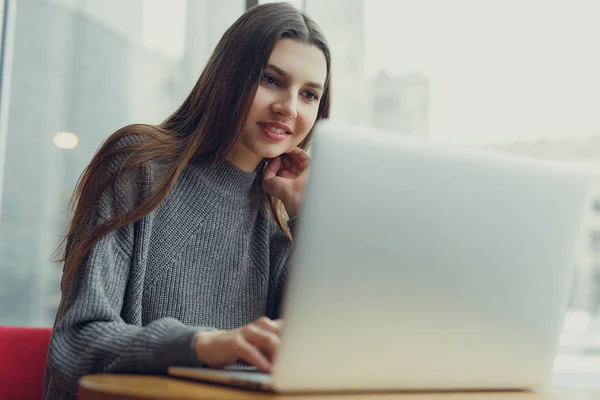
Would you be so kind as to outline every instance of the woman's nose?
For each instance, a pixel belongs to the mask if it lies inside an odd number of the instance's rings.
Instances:
[[[278,99],[272,104],[272,108],[273,112],[287,119],[293,119],[297,117],[297,101],[295,97],[291,95],[282,96]]]

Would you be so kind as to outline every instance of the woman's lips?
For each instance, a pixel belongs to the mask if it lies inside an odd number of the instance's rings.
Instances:
[[[284,140],[288,137],[290,136],[290,135],[287,130],[280,128],[280,127],[269,124],[258,123],[258,124],[267,137],[270,139],[278,142]],[[274,129],[279,131],[281,132],[274,132],[273,130],[269,129],[269,127],[276,128]],[[282,130],[285,130],[285,133],[281,133]]]

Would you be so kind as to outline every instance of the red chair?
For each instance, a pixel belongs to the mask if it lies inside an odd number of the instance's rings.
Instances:
[[[42,395],[46,360],[51,332],[51,328],[13,327],[0,325],[0,398],[5,400],[22,399],[41,399]]]

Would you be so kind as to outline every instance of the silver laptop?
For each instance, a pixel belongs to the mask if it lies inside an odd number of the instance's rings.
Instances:
[[[253,372],[174,367],[168,370],[172,375],[278,392],[427,390],[531,389],[545,386],[549,381],[570,286],[575,249],[591,186],[591,174],[552,163],[429,142],[367,128],[324,121],[316,128],[310,181],[295,244],[295,259],[284,298],[282,343],[270,375]]]

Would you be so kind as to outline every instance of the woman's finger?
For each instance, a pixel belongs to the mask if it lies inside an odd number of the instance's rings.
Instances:
[[[269,361],[272,361],[279,347],[280,343],[279,336],[271,332],[261,328],[254,324],[250,324],[243,328],[242,332],[246,341],[255,346],[266,356]]]
[[[285,169],[291,172],[293,172],[294,163],[292,161],[289,156],[290,155],[285,154],[285,155],[281,157],[282,162]]]
[[[300,157],[309,157],[307,153],[302,149],[299,147],[295,147],[285,152],[287,153],[284,154],[292,154],[296,155]]]
[[[247,340],[241,332],[234,337],[233,344],[238,360],[242,360],[250,365],[256,366],[261,372],[270,373],[271,371],[272,364],[262,352],[254,345]]]
[[[276,324],[276,325],[280,331],[283,329],[284,323],[284,319],[280,318],[272,321],[274,322],[272,323]]]
[[[288,153],[290,154],[286,154],[287,158],[291,161],[294,166],[298,167],[300,163],[300,160],[297,154],[293,153]]]
[[[299,150],[301,151],[297,151],[293,152],[287,154],[296,164],[300,164],[306,161],[310,161],[310,158],[307,153],[300,149]]]
[[[307,168],[310,164],[310,158],[306,152],[299,148],[295,151],[286,153],[286,154],[297,168],[301,171]]]
[[[262,179],[270,179],[276,177],[282,165],[280,156],[269,161],[267,167],[264,172],[264,178]]]
[[[262,317],[257,320],[254,323],[260,327],[277,335],[280,336],[282,330],[283,324],[283,320],[281,319],[276,320],[272,320],[266,317]]]

